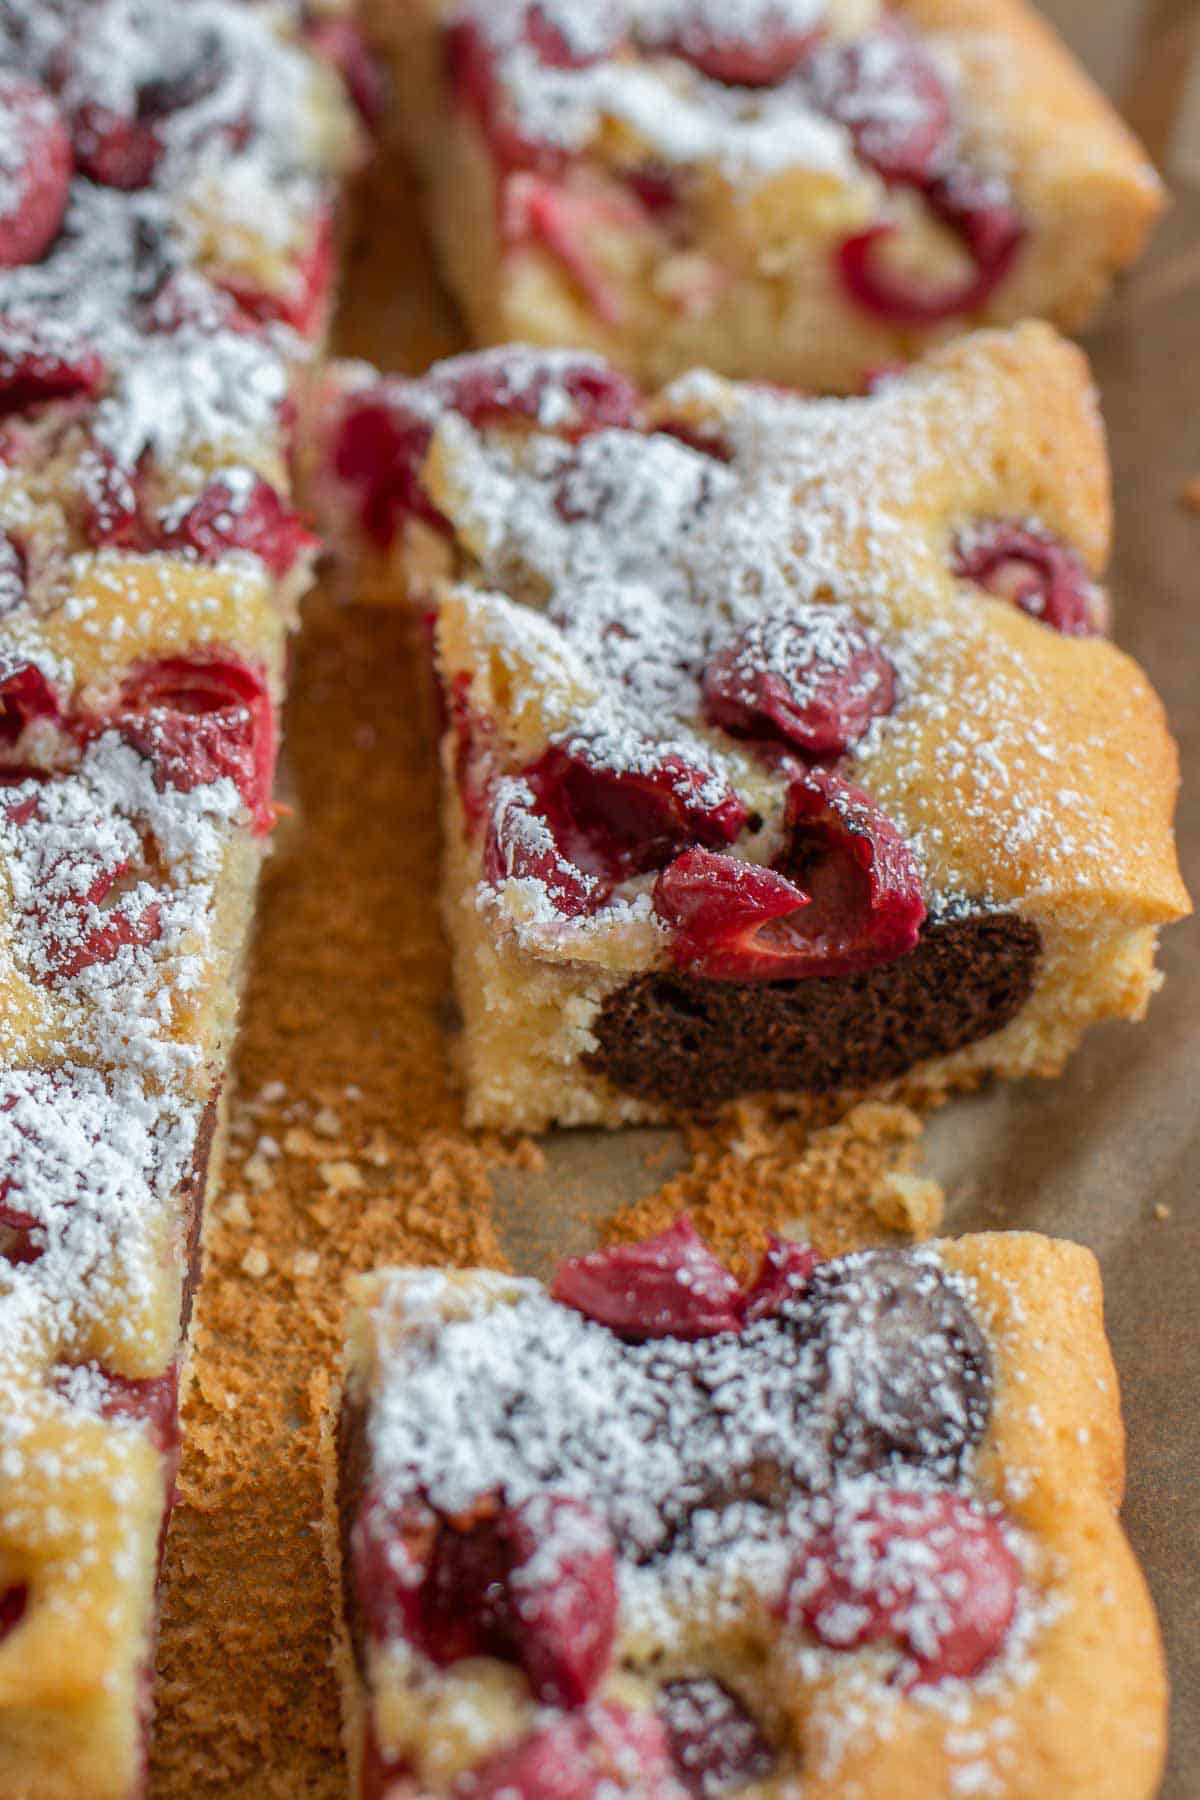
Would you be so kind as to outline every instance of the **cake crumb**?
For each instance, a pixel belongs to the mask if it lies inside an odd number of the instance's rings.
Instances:
[[[717,1254],[745,1275],[772,1232],[781,1230],[812,1243],[822,1256],[918,1234],[913,1221],[890,1225],[881,1218],[873,1201],[889,1173],[909,1174],[919,1152],[924,1118],[910,1106],[876,1101],[852,1103],[814,1096],[762,1096],[730,1103],[709,1122],[682,1124],[691,1165],[646,1199],[618,1211],[605,1234],[606,1241],[626,1241],[662,1230],[686,1210]]]
[[[261,1279],[269,1273],[270,1261],[265,1251],[257,1244],[246,1251],[239,1265],[243,1272],[253,1279]]]
[[[341,1133],[341,1122],[337,1113],[331,1107],[323,1106],[314,1115],[312,1123],[313,1130],[319,1135],[326,1138],[337,1138]]]
[[[327,1189],[335,1193],[349,1192],[361,1189],[365,1184],[365,1178],[356,1164],[346,1159],[330,1159],[318,1163],[318,1172]]]
[[[292,1264],[293,1273],[296,1277],[307,1279],[315,1276],[320,1272],[321,1260],[317,1252],[309,1250],[300,1250],[295,1253]]]
[[[235,1190],[226,1197],[221,1216],[228,1223],[238,1228],[247,1229],[252,1226],[253,1220],[244,1192]]]
[[[377,1130],[369,1140],[362,1153],[364,1160],[373,1167],[381,1169],[391,1166],[396,1158],[395,1148],[384,1132]]]
[[[1167,1221],[1171,1216],[1171,1209],[1169,1205],[1162,1203],[1157,1203],[1153,1209],[1155,1219],[1159,1221]]]
[[[868,1200],[880,1223],[890,1230],[905,1233],[919,1241],[932,1236],[942,1223],[945,1207],[944,1191],[938,1182],[899,1170],[887,1170]]]
[[[242,1169],[242,1176],[249,1186],[259,1192],[264,1192],[271,1187],[275,1179],[275,1174],[270,1163],[257,1149],[244,1163]]]
[[[302,1126],[290,1126],[284,1136],[283,1145],[285,1151],[289,1156],[329,1160],[330,1142],[319,1138],[310,1130]]]

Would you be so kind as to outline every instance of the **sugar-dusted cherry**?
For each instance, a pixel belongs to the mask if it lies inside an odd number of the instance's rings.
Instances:
[[[857,155],[888,182],[924,187],[946,168],[955,142],[952,99],[933,57],[899,20],[886,19],[859,39],[824,41],[804,69],[805,86],[812,103],[849,132]]]
[[[715,9],[699,10],[662,47],[681,57],[709,78],[727,85],[766,89],[780,84],[796,71],[823,35],[823,24],[799,26],[788,19],[788,7],[766,4],[752,10],[747,23],[720,20]]]
[[[548,1724],[508,1749],[501,1750],[474,1770],[460,1777],[453,1791],[457,1800],[617,1800],[620,1795],[631,1800],[688,1800],[688,1789],[679,1782],[664,1726],[651,1714],[636,1714],[614,1703],[605,1703]]]
[[[81,171],[96,184],[128,192],[143,190],[153,182],[165,151],[167,123],[173,116],[210,99],[222,87],[230,67],[229,48],[222,33],[209,24],[174,13],[162,29],[153,30],[131,50],[132,67],[123,68],[124,88],[120,94],[106,91],[102,99],[94,90],[90,77],[92,63],[111,51],[110,21],[102,6],[86,21],[76,42],[66,50],[57,72],[64,94],[71,96],[71,124],[76,160]]]
[[[76,159],[81,172],[98,185],[130,192],[149,187],[165,148],[151,120],[120,112],[98,101],[84,100],[75,110],[72,123],[72,134]]]
[[[953,564],[955,572],[1065,635],[1081,636],[1097,633],[1101,614],[1096,589],[1077,550],[1041,525],[1002,519],[986,519],[960,534],[955,544]]]
[[[35,321],[26,314],[0,312],[0,418],[52,400],[95,396],[105,380],[105,363],[97,350],[70,327],[50,320]]]
[[[449,25],[444,38],[444,56],[449,83],[458,105],[475,119],[500,170],[507,171],[536,169],[544,173],[556,173],[567,159],[561,147],[530,133],[517,121],[500,80],[495,49],[487,32],[470,20],[461,19]],[[524,47],[545,67],[558,69],[583,68],[612,54],[621,42],[622,31],[617,9],[595,0],[585,12],[578,8],[569,29],[554,7],[537,0],[526,7],[519,31]]]
[[[407,519],[417,519],[445,531],[449,525],[426,494],[420,475],[439,413],[455,411],[477,427],[517,420],[541,425],[573,440],[594,431],[628,426],[635,419],[640,397],[630,381],[597,359],[581,353],[552,353],[523,349],[486,351],[449,360],[418,381],[384,379],[350,395],[344,400],[333,436],[330,458],[335,473],[353,492],[363,533],[378,549],[389,549]]]
[[[568,918],[594,911],[605,902],[617,881],[660,865],[684,842],[731,843],[748,818],[745,806],[718,772],[690,763],[678,752],[661,753],[649,745],[635,747],[627,766],[609,769],[587,743],[553,746],[518,779],[502,783],[485,849],[485,875],[494,884],[511,876],[535,878],[545,885],[558,911]]]
[[[80,524],[87,542],[94,548],[142,549],[146,547],[146,536],[141,515],[138,471],[123,464],[107,446],[93,440],[78,459],[76,475],[82,506]]]
[[[766,1778],[775,1766],[776,1756],[749,1710],[726,1685],[712,1677],[694,1677],[666,1682],[660,1691],[657,1714],[666,1731],[676,1770],[690,1794],[704,1800],[738,1792],[743,1785]]]
[[[504,778],[495,787],[484,845],[483,868],[485,880],[495,888],[510,880],[532,881],[543,889],[553,916],[563,921],[591,915],[603,906],[612,892],[613,875],[581,867],[567,849],[571,822],[553,789],[543,789],[535,770],[533,778]]]
[[[98,1399],[100,1415],[106,1419],[131,1421],[145,1426],[155,1447],[164,1455],[178,1455],[180,1442],[178,1370],[173,1366],[158,1376],[131,1378],[93,1364],[87,1371],[86,1391],[89,1397]],[[63,1368],[56,1378],[57,1387],[69,1393],[76,1379],[76,1371]]]
[[[303,554],[316,548],[318,540],[269,482],[248,470],[234,470],[213,479],[182,514],[177,514],[157,535],[162,549],[192,551],[201,561],[214,562],[230,551],[246,551],[260,558],[276,579],[286,576]]]
[[[745,1291],[742,1302],[744,1323],[748,1325],[776,1317],[784,1306],[802,1295],[819,1260],[816,1252],[809,1246],[772,1234],[756,1275]]]
[[[633,1342],[663,1337],[692,1340],[742,1328],[742,1295],[737,1281],[709,1249],[686,1214],[666,1230],[642,1242],[619,1246],[562,1261],[550,1290],[554,1299]]]
[[[875,719],[891,711],[895,698],[895,671],[879,639],[846,608],[829,605],[799,605],[755,619],[713,657],[703,671],[702,689],[707,710],[714,722],[738,736],[780,738],[812,757],[835,756],[854,746]]]
[[[14,649],[0,651],[0,749],[14,747],[28,726],[39,719],[55,719],[61,715],[59,700],[48,678],[38,666],[24,659]]]
[[[524,42],[535,52],[543,66],[562,69],[588,67],[612,55],[621,43],[623,34],[619,8],[608,0],[593,0],[585,16],[576,11],[569,31],[565,26],[559,9],[540,0],[534,0],[526,9],[523,27]]]
[[[571,1496],[549,1492],[508,1507],[496,1496],[485,1496],[465,1515],[445,1516],[416,1496],[386,1504],[378,1494],[369,1495],[353,1532],[358,1596],[370,1630],[379,1639],[401,1638],[442,1667],[474,1655],[493,1656],[521,1667],[540,1703],[569,1708],[583,1706],[599,1686],[610,1662],[616,1619],[615,1551],[607,1526],[587,1505]]]
[[[0,143],[4,144],[0,201],[0,269],[38,262],[56,237],[64,217],[73,169],[73,153],[66,125],[54,96],[37,81],[11,70],[0,70]]]
[[[307,242],[294,260],[285,283],[282,287],[262,287],[239,277],[222,278],[219,271],[214,274],[248,320],[264,323],[278,322],[289,326],[309,341],[319,333],[327,317],[334,275],[335,239],[333,214],[328,205],[318,205],[310,224]]]
[[[125,948],[149,948],[160,941],[162,934],[161,906],[156,900],[140,904],[131,897],[115,899],[115,904],[104,906],[130,868],[125,861],[101,869],[86,889],[36,913],[41,929],[37,971],[49,986],[75,979],[89,968],[111,964]]]
[[[830,1525],[813,1533],[795,1559],[784,1604],[788,1618],[801,1623],[829,1648],[850,1651],[868,1643],[892,1642],[902,1650],[910,1665],[901,1675],[907,1687],[976,1675],[1000,1652],[1015,1613],[1020,1582],[1019,1565],[996,1516],[978,1503],[954,1492],[883,1489],[856,1503],[835,1504]]]
[[[275,820],[271,799],[276,749],[274,710],[265,675],[231,654],[200,654],[164,659],[137,667],[125,680],[113,721],[129,741],[153,762],[159,783],[185,792],[225,777],[233,780],[260,833],[268,831]]]
[[[617,1601],[613,1541],[606,1525],[587,1505],[571,1496],[550,1493],[536,1495],[502,1515],[499,1529],[510,1558],[506,1579],[510,1637],[536,1697],[543,1703],[571,1708],[584,1704],[599,1686],[609,1666],[616,1627]]]
[[[519,418],[540,425],[573,441],[597,430],[628,428],[636,419],[640,401],[638,390],[627,377],[587,352],[542,351],[520,347],[471,353],[439,364],[424,378],[444,407],[462,414],[473,425]]]
[[[821,1431],[834,1464],[845,1476],[864,1476],[901,1463],[936,1471],[953,1480],[986,1432],[991,1415],[993,1390],[992,1358],[986,1341],[962,1295],[939,1266],[896,1250],[876,1249],[818,1264],[811,1272],[799,1306],[789,1309],[788,1326],[806,1340],[809,1363],[819,1374]]]

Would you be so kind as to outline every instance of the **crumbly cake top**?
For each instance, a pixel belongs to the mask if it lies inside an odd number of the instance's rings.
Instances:
[[[1107,605],[1096,578],[1105,550],[1101,451],[1093,392],[1080,381],[1071,353],[1037,327],[1008,338],[983,334],[855,398],[824,401],[693,373],[645,404],[598,360],[509,349],[444,364],[416,382],[385,380],[377,395],[397,420],[428,519],[452,538],[460,581],[442,591],[440,659],[451,701],[486,722],[460,743],[459,762],[490,756],[501,778],[490,805],[511,845],[501,911],[522,942],[547,954],[580,954],[589,940],[624,933],[635,967],[661,953],[649,902],[655,858],[625,866],[599,906],[589,899],[563,920],[562,882],[536,873],[547,853],[546,807],[530,794],[531,772],[555,745],[585,759],[589,771],[654,783],[708,829],[723,797],[737,796],[743,824],[713,827],[739,858],[770,865],[786,836],[785,809],[796,767],[831,766],[877,802],[917,862],[929,912],[1043,901],[1060,892],[1111,892],[1115,869],[1133,887],[1142,881],[1146,845],[1170,846],[1158,817],[1170,791],[1134,777],[1134,745],[1156,705],[1142,678],[1097,636]],[[1047,381],[1070,411],[1086,477],[1073,484],[1030,429],[1025,409]],[[772,682],[787,688],[792,719],[832,694],[853,725],[818,740],[783,724],[753,693]],[[496,904],[494,872],[479,899]],[[1146,819],[1134,840],[1130,807]],[[352,389],[346,417],[365,401]]]
[[[499,1493],[508,1508],[550,1493],[583,1501],[614,1536],[622,1600],[631,1626],[671,1637],[671,1617],[691,1592],[723,1595],[736,1610],[747,1577],[764,1592],[776,1584],[792,1547],[807,1531],[898,1486],[917,1493],[972,1492],[972,1454],[991,1412],[989,1352],[970,1314],[969,1283],[945,1274],[932,1252],[868,1252],[823,1266],[805,1288],[798,1280],[777,1316],[691,1342],[668,1336],[630,1343],[553,1298],[539,1283],[478,1274],[469,1283],[433,1270],[395,1276],[378,1301],[386,1350],[368,1396],[371,1494],[395,1510],[418,1493],[443,1516],[468,1516],[481,1498]],[[584,1529],[572,1515],[564,1530]]]
[[[497,74],[522,135],[533,143],[575,153],[597,142],[607,122],[616,121],[665,164],[713,164],[735,181],[755,181],[797,167],[843,180],[860,172],[849,126],[822,107],[823,61],[842,40],[863,38],[874,112],[880,95],[887,126],[899,133],[920,122],[920,97],[911,91],[892,38],[871,32],[882,12],[875,0],[738,0],[733,7],[700,0],[554,0],[538,9],[537,25],[531,29],[527,0],[505,0],[499,5],[466,0],[453,15],[480,30],[497,60]],[[768,81],[763,72],[782,50],[779,69]]]

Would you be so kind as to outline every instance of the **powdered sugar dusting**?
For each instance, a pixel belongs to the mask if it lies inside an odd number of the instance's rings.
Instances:
[[[213,932],[217,886],[233,828],[245,817],[241,797],[228,777],[188,791],[157,783],[152,764],[115,733],[105,733],[86,751],[77,769],[46,781],[34,777],[9,787],[0,821],[0,850],[11,888],[11,939],[3,954],[10,974],[32,982],[33,1011],[10,1007],[0,1023],[0,1049],[8,1063],[19,1063],[46,1043],[98,1062],[141,1068],[162,1081],[201,1073],[206,1052],[179,1029],[190,1002],[219,973]],[[110,952],[106,939],[119,920],[118,947]]]
[[[774,35],[802,38],[825,27],[831,14],[845,10],[851,17],[873,9],[828,7],[817,0],[742,0],[718,7],[709,0],[612,0],[597,8],[582,0],[552,0],[541,12],[576,60],[573,67],[546,60],[526,35],[526,0],[487,4],[469,0],[457,11],[484,32],[498,62],[498,75],[522,132],[531,139],[577,153],[596,139],[605,120],[620,121],[666,163],[716,165],[736,180],[751,181],[795,166],[845,178],[854,172],[855,162],[847,131],[820,113],[799,77],[754,90],[712,79],[677,53],[696,40],[757,44]]]
[[[5,1209],[28,1216],[29,1261],[11,1264],[0,1257],[0,1367],[73,1363],[87,1353],[98,1324],[103,1324],[118,1354],[127,1359],[154,1351],[163,1325],[154,1304],[162,1282],[163,1237],[173,1233],[171,1198],[186,1177],[195,1147],[199,1108],[154,1093],[132,1074],[106,1076],[97,1070],[77,1067],[60,1070],[13,1070],[0,1077],[0,1167]],[[19,1385],[0,1415],[0,1447],[19,1440],[22,1406]]]

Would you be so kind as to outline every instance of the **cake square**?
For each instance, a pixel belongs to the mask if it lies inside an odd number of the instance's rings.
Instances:
[[[755,1280],[740,1287],[684,1219],[654,1240],[567,1261],[549,1286],[483,1271],[393,1270],[359,1278],[352,1288],[344,1391],[328,1434],[328,1544],[344,1590],[338,1639],[353,1793],[365,1800],[531,1800],[551,1792],[680,1800],[689,1795],[919,1797],[1152,1795],[1162,1761],[1164,1685],[1154,1614],[1116,1518],[1122,1482],[1122,1431],[1094,1258],[1080,1247],[1027,1234],[984,1235],[916,1249],[866,1251],[824,1262],[798,1244],[774,1239]]]
[[[442,713],[445,917],[454,955],[469,1124],[512,1129],[646,1120],[707,1111],[746,1092],[879,1089],[928,1099],[986,1075],[1054,1074],[1092,1021],[1141,1015],[1156,986],[1156,929],[1187,911],[1171,834],[1177,762],[1159,702],[1141,672],[1107,640],[1108,469],[1096,403],[1082,356],[1042,325],[960,339],[860,398],[820,400],[695,372],[647,399],[609,366],[578,352],[488,351],[439,365],[417,380],[343,374],[322,460],[330,521],[359,534],[369,582],[391,580],[432,611]]]
[[[375,0],[367,15],[392,58],[401,103],[396,117],[427,188],[429,220],[442,265],[476,342],[586,346],[653,386],[696,366],[823,391],[857,391],[873,371],[968,326],[1042,317],[1072,331],[1090,319],[1117,273],[1135,260],[1162,205],[1162,188],[1145,154],[1054,33],[1023,0],[744,0],[734,8],[703,0],[425,0],[400,8]]]

